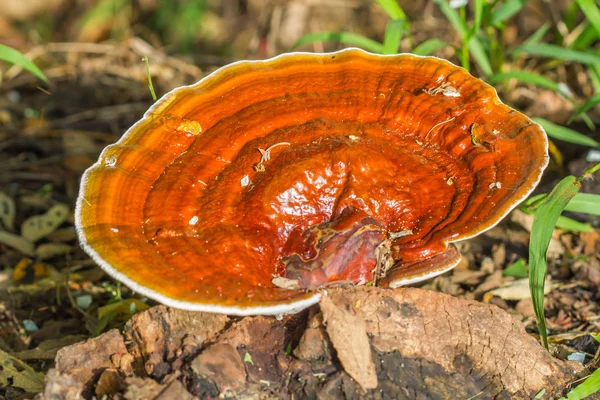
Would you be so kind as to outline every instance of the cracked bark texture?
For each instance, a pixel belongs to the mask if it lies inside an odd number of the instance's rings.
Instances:
[[[307,311],[278,320],[270,317],[227,318],[219,315],[175,310],[160,306],[138,314],[127,324],[124,334],[127,352],[123,355],[123,344],[112,330],[107,338],[102,336],[68,347],[57,361],[60,375],[50,374],[45,393],[38,398],[50,400],[51,394],[60,393],[61,385],[68,378],[86,393],[94,393],[97,375],[110,368],[122,375],[125,385],[116,385],[112,394],[120,398],[135,398],[132,381],[152,386],[147,393],[162,393],[176,389],[181,398],[221,398],[398,399],[433,399],[464,398],[529,399],[545,388],[544,398],[557,398],[582,369],[580,364],[554,359],[508,314],[494,306],[413,288],[391,289],[354,287],[328,290],[328,296],[338,307],[364,323],[369,339],[377,377],[377,388],[365,391],[345,372],[329,337],[318,304]],[[93,357],[84,366],[95,373],[82,375],[78,360],[88,360],[91,352],[96,352],[101,341],[103,357]],[[103,393],[111,389],[104,386]]]

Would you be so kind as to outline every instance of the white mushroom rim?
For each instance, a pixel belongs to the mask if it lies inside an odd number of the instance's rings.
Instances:
[[[98,254],[87,242],[81,219],[81,210],[85,203],[91,205],[83,196],[90,172],[105,161],[110,166],[114,166],[117,160],[106,156],[109,146],[101,154],[97,162],[87,169],[82,176],[80,192],[76,201],[75,218],[75,224],[80,245],[85,252],[105,271],[112,277],[118,280],[135,291],[168,306],[184,310],[209,312],[243,316],[252,315],[276,315],[296,313],[318,302],[322,296],[318,293],[312,293],[302,299],[278,304],[253,307],[230,307],[208,304],[181,301],[164,295],[141,285],[115,269]],[[336,52],[328,53],[320,53],[298,52],[286,53],[269,59],[252,61],[244,60],[238,61],[218,69],[192,85],[178,87],[165,94],[146,111],[141,119],[128,129],[114,145],[120,145],[129,134],[169,104],[175,97],[175,93],[181,90],[190,89],[201,83],[212,79],[230,68],[240,64],[257,65],[271,62],[280,59],[300,55],[310,57],[319,58],[351,52],[358,52],[366,55],[384,58],[391,57],[408,56],[425,59],[436,59],[452,65],[459,69],[464,69],[446,60],[432,56],[421,56],[408,53],[381,55],[372,53],[356,48],[348,48]],[[492,228],[496,225],[521,202],[525,200],[538,184],[549,161],[549,157],[546,150],[546,155],[538,174],[529,186],[523,188],[523,195],[506,208],[503,213],[481,227],[479,231],[457,237],[446,243],[453,243],[471,238]],[[394,281],[389,284],[393,288],[426,280],[448,271],[455,267],[457,263],[445,269],[416,277]],[[497,95],[496,89],[490,86],[493,90],[494,96],[493,101],[500,105],[504,105]],[[544,145],[547,151],[548,145],[548,139],[544,134]],[[540,125],[532,121],[541,131],[546,133]]]

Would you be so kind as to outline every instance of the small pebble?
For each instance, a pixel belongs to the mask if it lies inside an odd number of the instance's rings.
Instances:
[[[585,354],[580,352],[575,352],[568,355],[567,359],[572,361],[576,361],[582,363],[584,362],[585,358]]]
[[[92,303],[93,299],[91,295],[81,295],[76,298],[76,302],[77,306],[84,310],[88,309]]]
[[[31,320],[27,319],[24,319],[23,321],[23,325],[24,329],[28,332],[34,332],[39,330],[39,328],[35,322]]]

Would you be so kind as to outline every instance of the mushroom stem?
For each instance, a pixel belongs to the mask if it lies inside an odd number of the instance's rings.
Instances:
[[[336,220],[314,226],[305,231],[300,244],[293,253],[281,259],[285,266],[285,278],[297,280],[300,287],[305,288],[317,287],[340,281],[350,281],[356,284],[363,284],[373,279],[373,273],[378,262],[376,252],[382,241],[386,240],[386,230],[380,222],[369,216],[363,211],[348,206]]]

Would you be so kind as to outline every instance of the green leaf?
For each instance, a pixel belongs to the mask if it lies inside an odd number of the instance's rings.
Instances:
[[[376,41],[358,34],[347,32],[317,32],[319,33],[308,34],[303,36],[294,44],[293,49],[305,44],[324,41],[335,41],[360,47],[375,53],[383,53],[383,45]]]
[[[570,231],[577,232],[591,232],[595,230],[591,225],[577,221],[567,217],[561,215],[558,219],[556,225],[557,228]]]
[[[599,391],[600,391],[600,369],[598,369],[595,371],[579,385],[567,393],[566,399],[571,400],[581,400]],[[561,400],[565,399],[563,396]]]
[[[600,64],[600,55],[592,51],[579,51],[570,49],[555,45],[542,43],[537,43],[533,44],[525,44],[517,48],[519,50],[530,54],[547,57],[568,61],[571,61],[591,65]]]
[[[15,49],[12,48],[5,45],[0,44],[0,60],[6,61],[10,64],[16,65],[21,67],[30,72],[43,81],[48,83],[48,79],[38,67],[21,53]]]
[[[600,215],[600,195],[596,194],[584,193],[578,193],[567,205],[565,208],[565,211],[576,212],[584,213],[592,215]]]
[[[447,43],[439,39],[429,39],[417,45],[417,47],[413,48],[412,53],[419,55],[426,56],[442,48],[443,48],[449,45]]]
[[[582,114],[599,104],[600,104],[600,93],[597,93],[594,95],[583,104],[576,109],[574,115],[569,119],[568,123],[569,123]]]
[[[543,76],[533,72],[518,70],[501,73],[493,75],[489,78],[489,82],[493,84],[510,79],[516,79],[522,82],[527,83],[533,84],[540,87],[552,90],[563,95],[567,95],[561,89],[559,85],[555,82]]]
[[[600,34],[600,10],[596,4],[594,0],[577,0],[577,3],[587,18],[594,27],[596,31]]]
[[[547,334],[544,313],[544,289],[547,270],[546,255],[553,231],[558,219],[564,208],[580,189],[580,182],[573,176],[568,176],[559,182],[540,206],[537,211],[533,224],[531,232],[529,250],[529,284],[540,335],[543,345],[548,349]]]
[[[505,276],[511,276],[517,278],[524,278],[528,277],[527,265],[525,259],[520,259],[513,263],[503,270],[502,275]]]
[[[384,10],[389,17],[395,20],[408,20],[404,12],[396,0],[377,0],[377,2]]]
[[[385,33],[382,54],[393,54],[398,53],[402,36],[404,30],[405,22],[404,20],[390,20],[387,24]]]
[[[502,2],[500,6],[493,11],[492,11],[490,19],[493,26],[499,27],[503,23],[521,10],[525,6],[525,1],[521,0],[507,0],[509,1]]]
[[[541,125],[549,136],[559,140],[561,140],[575,144],[593,147],[600,147],[600,143],[589,137],[573,130],[553,123],[545,119],[541,118],[533,118],[533,122],[534,121]]]
[[[244,362],[248,363],[252,365],[254,365],[254,363],[251,356],[248,352],[246,352],[244,358]]]

